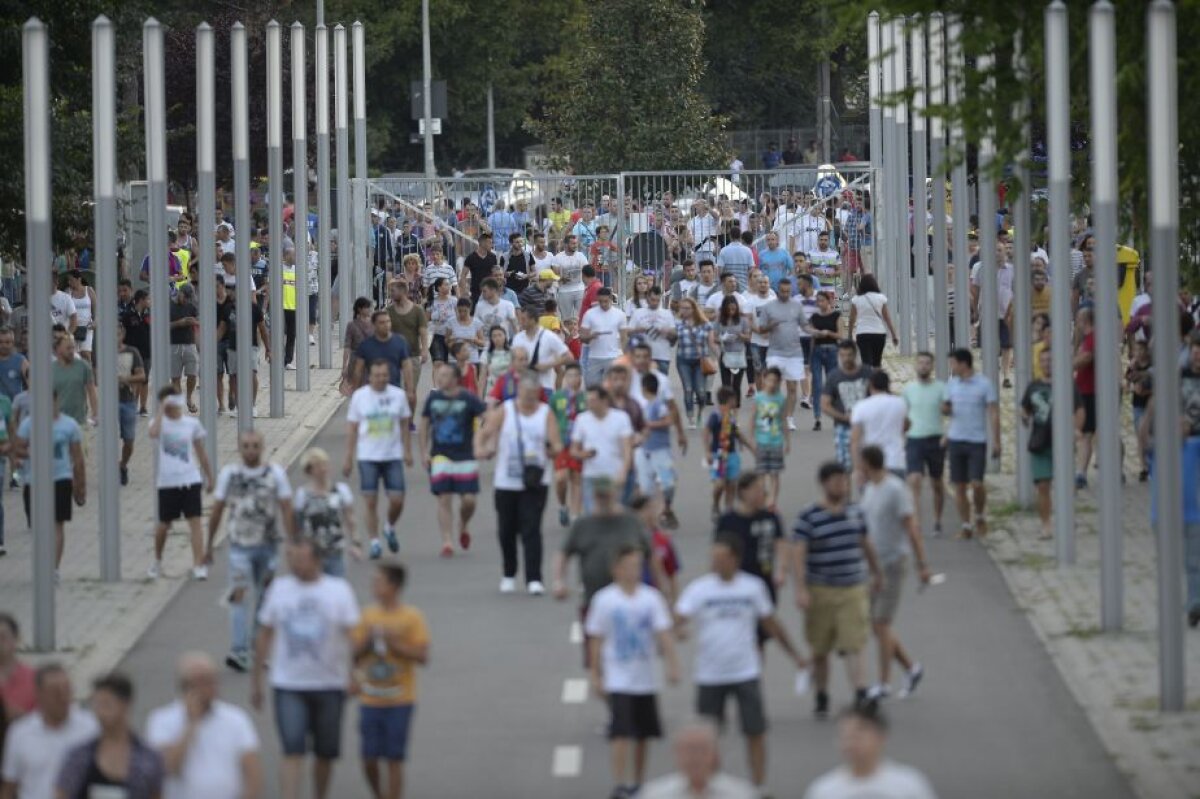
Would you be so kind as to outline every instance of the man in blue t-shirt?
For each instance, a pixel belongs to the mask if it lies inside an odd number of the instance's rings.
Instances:
[[[368,365],[379,359],[385,360],[389,366],[390,375],[389,380],[390,384],[402,388],[406,386],[414,385],[412,371],[413,367],[407,342],[403,337],[392,332],[390,316],[386,310],[376,310],[372,315],[374,335],[365,339],[356,350],[352,384],[357,388],[365,385]],[[415,396],[408,397],[411,408],[415,402]]]
[[[779,235],[775,232],[769,232],[766,237],[766,248],[759,251],[759,269],[768,276],[773,291],[778,291],[779,282],[785,277],[790,277],[793,262],[792,257],[786,250],[779,246]]]
[[[457,364],[449,363],[440,366],[434,377],[435,387],[428,396],[423,409],[420,432],[422,457],[430,479],[431,491],[438,501],[438,518],[444,552],[453,550],[454,517],[452,504],[454,494],[461,497],[458,525],[460,547],[466,551],[470,545],[469,523],[474,514],[479,486],[479,470],[473,443],[476,423],[486,411],[486,405],[477,395],[461,388],[461,372]]]
[[[82,432],[77,422],[71,417],[60,412],[58,394],[55,390],[53,403],[54,417],[52,424],[53,467],[56,550],[56,572],[61,563],[64,547],[64,524],[72,519],[72,502],[82,506],[86,499],[86,477],[82,446]],[[32,415],[26,414],[18,427],[14,443],[14,454],[19,458],[28,459],[30,440],[32,432]],[[32,527],[30,481],[29,472],[30,464],[26,463],[24,470],[23,498],[27,521]]]
[[[956,349],[951,356],[952,377],[946,385],[941,411],[950,417],[947,433],[950,480],[955,489],[957,510],[962,523],[961,537],[970,538],[975,532],[981,537],[987,534],[987,522],[985,514],[987,494],[984,479],[987,463],[989,425],[993,441],[992,458],[998,461],[1001,451],[997,390],[989,378],[974,371],[972,353],[966,349]],[[971,520],[971,503],[966,492],[969,484],[974,502],[974,524]]]

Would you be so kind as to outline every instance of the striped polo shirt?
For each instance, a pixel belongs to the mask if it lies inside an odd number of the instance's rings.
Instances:
[[[854,586],[864,582],[867,577],[867,564],[864,556],[863,545],[867,532],[865,517],[856,505],[850,504],[840,513],[834,513],[819,504],[813,504],[799,514],[794,529],[794,540],[804,542],[807,546],[806,575],[809,584],[839,587]]]

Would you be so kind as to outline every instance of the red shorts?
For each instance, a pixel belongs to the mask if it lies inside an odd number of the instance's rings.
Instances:
[[[862,271],[862,264],[861,251],[857,249],[851,249],[847,248],[845,256],[844,262],[850,274],[857,274]]]
[[[568,449],[562,449],[555,458],[554,466],[556,470],[566,470],[578,473],[581,473],[582,467],[582,463],[578,460],[572,457]]]

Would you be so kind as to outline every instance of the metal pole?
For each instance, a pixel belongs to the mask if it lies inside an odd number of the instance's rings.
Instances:
[[[323,23],[317,26],[315,40],[315,72],[316,86],[315,97],[317,153],[317,214],[318,218],[317,249],[319,258],[318,289],[318,348],[319,368],[324,369],[332,368],[332,329],[333,315],[332,310],[330,241],[331,222],[329,115],[329,77],[328,32]]]
[[[1150,195],[1149,204],[1155,276],[1152,301],[1154,362],[1171,366],[1176,356],[1178,261],[1178,111],[1175,8],[1168,0],[1154,0],[1147,11],[1147,68]],[[1153,402],[1157,513],[1156,523],[1158,580],[1160,710],[1175,713],[1185,709],[1185,663],[1182,591],[1178,566],[1184,561],[1181,538],[1182,522],[1182,482],[1169,476],[1182,474],[1179,441],[1179,372],[1172,368],[1155,369]]]
[[[117,317],[116,211],[115,30],[111,21],[102,14],[92,24],[93,140],[93,165],[95,245],[95,270],[97,301],[102,312],[95,315],[95,350],[98,368],[96,377],[100,402],[98,422],[100,495],[101,579],[108,583],[120,581],[120,494],[117,469],[111,468],[119,463],[118,422],[117,341]]]
[[[914,185],[910,192],[909,151],[909,126],[907,101],[901,94],[896,109],[897,164],[898,176],[896,189],[898,201],[894,215],[897,222],[895,229],[896,252],[895,257],[898,296],[892,297],[896,315],[896,332],[900,341],[900,353],[905,356],[912,355],[913,280],[912,275],[912,251],[907,212],[909,198],[916,196],[918,187]],[[908,89],[906,18],[900,17],[893,22],[895,55],[894,65],[896,91],[903,93]]]
[[[166,172],[165,98],[163,30],[159,22],[151,17],[144,25],[144,63],[145,148],[148,185],[148,237],[151,310],[151,337],[152,375],[149,393],[154,396],[160,388],[172,382],[169,336],[169,316],[170,292],[169,288],[167,226],[165,212],[167,201]]]
[[[820,100],[821,110],[820,116],[821,124],[820,136],[822,148],[822,164],[833,161],[832,150],[832,113],[831,90],[830,60],[826,57],[821,59],[819,67],[821,96]]]
[[[1028,165],[1030,132],[1029,126],[1030,104],[1028,94],[1023,94],[1022,99],[1013,106],[1013,121],[1021,129],[1022,145],[1014,171],[1021,188],[1012,206],[1015,229],[1015,247],[1012,308],[1012,343],[1014,347],[1014,418],[1019,418],[1021,399],[1032,378],[1032,365],[1030,361],[1032,346],[1031,280],[1030,177]],[[1017,423],[1015,454],[1018,503],[1022,508],[1031,508],[1033,501],[1033,489],[1030,454],[1027,447],[1028,427]],[[1014,40],[1014,57],[1019,86],[1029,88],[1030,78],[1023,40],[1019,31]]]
[[[296,390],[310,391],[309,299],[308,267],[309,259],[308,236],[308,172],[306,127],[307,119],[306,94],[307,88],[306,67],[305,32],[303,24],[296,22],[291,26],[290,54],[291,62],[293,165],[293,239],[295,244],[296,334]]]
[[[979,239],[981,263],[978,275],[980,287],[978,309],[980,324],[981,371],[999,391],[999,327],[997,269],[997,227],[996,223],[997,203],[996,186],[991,172],[995,155],[995,118],[990,107],[988,121],[982,135],[979,150],[977,185],[978,189]],[[977,58],[977,69],[985,78],[985,91],[990,95],[995,80],[991,77],[994,61],[992,54],[983,54]],[[998,441],[989,446],[990,453]],[[996,462],[989,458],[989,465]]]
[[[249,241],[251,230],[250,214],[248,72],[247,36],[245,27],[238,21],[231,28],[231,67],[232,145],[235,204],[237,278],[235,292],[237,356],[238,416],[238,433],[252,430],[254,425],[253,379],[251,350],[253,293]]]
[[[967,147],[962,120],[956,120],[951,123],[949,131],[950,147],[953,152],[954,166],[952,173],[952,219],[954,239],[953,262],[955,268],[954,287],[955,299],[954,340],[958,348],[970,348],[970,310],[968,228],[970,219],[966,157]],[[961,17],[953,17],[948,22],[949,51],[948,55],[950,67],[948,81],[949,105],[957,107],[965,93],[965,59],[961,43],[962,29]]]
[[[432,179],[437,176],[434,159],[434,142],[432,130],[432,78],[430,30],[429,0],[422,0],[421,8],[422,16],[423,76],[423,87],[422,91],[423,103],[424,135],[424,171],[426,179]]]
[[[893,237],[896,185],[896,126],[895,122],[896,108],[889,100],[894,90],[893,53],[893,23],[885,20],[880,27],[880,52],[881,56],[880,85],[882,100],[881,173],[882,187],[876,198],[876,215],[877,222],[875,240],[876,263],[874,267],[884,293],[895,302],[895,278],[896,274]]]
[[[495,153],[494,101],[494,91],[493,84],[489,82],[487,88],[487,163],[489,169],[495,169],[496,158]]]
[[[948,376],[948,361],[944,354],[948,353],[950,336],[948,307],[944,300],[947,295],[947,241],[946,210],[945,128],[940,114],[930,117],[930,155],[932,163],[933,185],[932,215],[933,219],[932,254],[934,277],[934,351],[940,356],[934,359],[938,380],[945,380]],[[940,106],[944,103],[946,78],[944,52],[945,33],[944,18],[940,12],[930,15],[929,46],[929,97],[931,105]]]
[[[282,246],[282,212],[283,198],[281,32],[278,22],[271,20],[266,27],[266,62],[267,142],[268,172],[268,224],[269,246],[268,300],[270,346],[270,414],[273,419],[284,416],[285,318],[283,303]]]
[[[1053,497],[1056,559],[1060,568],[1075,564],[1074,489],[1071,477],[1074,473],[1074,385],[1067,367],[1072,361],[1071,277],[1070,262],[1070,118],[1068,8],[1063,0],[1055,0],[1044,11],[1046,88],[1046,140],[1048,164],[1052,322],[1052,361],[1061,377],[1052,381],[1052,450],[1054,465]]]
[[[25,217],[26,221],[26,263],[29,275],[29,300],[31,308],[50,308],[50,277],[53,273],[50,146],[49,42],[46,26],[34,16],[24,25],[22,39],[23,64]],[[31,413],[30,458],[32,528],[37,531],[54,530],[54,498],[52,414]],[[54,651],[56,638],[55,547],[53,535],[33,535],[33,644],[36,651]],[[29,316],[29,357],[34,364],[50,364],[52,357],[52,333],[49,315],[36,313]],[[52,374],[49,368],[30,369],[30,398],[32,408],[52,408]]]
[[[196,28],[196,126],[198,210],[199,238],[196,266],[199,276],[199,315],[202,346],[200,362],[200,416],[209,438],[208,454],[214,474],[219,468],[218,457],[217,397],[214,389],[217,384],[216,294],[214,273],[215,245],[211,231],[215,230],[215,123],[211,110],[215,105],[215,43],[213,29],[205,22]]]
[[[1123,627],[1121,458],[1119,373],[1120,329],[1116,280],[1117,170],[1115,58],[1115,10],[1107,0],[1100,0],[1089,9],[1089,84],[1091,119],[1092,188],[1091,209],[1093,214],[1095,287],[1094,322],[1095,327],[1096,451],[1099,466],[1097,483],[1101,573],[1101,626],[1104,631],[1118,631]]]
[[[913,196],[913,251],[915,274],[913,288],[916,293],[915,303],[916,321],[916,349],[922,351],[929,349],[929,241],[926,219],[928,204],[925,186],[928,171],[925,110],[927,86],[924,21],[917,16],[911,34],[912,80],[914,91],[912,120]]]
[[[317,28],[325,27],[325,21],[324,4],[323,0],[317,0],[316,5],[316,24]]]
[[[351,219],[349,146],[348,139],[348,101],[347,42],[345,27],[338,24],[334,29],[335,96],[335,134],[336,138],[338,223],[337,228],[338,258],[339,312],[341,320],[340,329],[343,333],[352,317],[355,294],[353,259],[353,224]]]
[[[361,22],[355,21],[352,26],[353,61],[354,131],[355,161],[357,182],[351,196],[354,207],[352,217],[355,227],[355,267],[359,280],[360,292],[369,293],[373,276],[369,254],[371,238],[366,232],[369,225],[367,207],[369,201],[367,189],[368,170],[367,165],[365,52],[364,28]]]
[[[878,217],[880,190],[878,183],[883,151],[883,112],[880,101],[881,88],[880,73],[880,48],[879,44],[880,32],[879,12],[873,11],[868,16],[867,32],[868,42],[869,131],[871,175],[871,195],[873,220],[875,220],[873,241],[878,242]],[[844,286],[845,293],[851,291],[851,286]],[[879,253],[879,247],[874,252]]]

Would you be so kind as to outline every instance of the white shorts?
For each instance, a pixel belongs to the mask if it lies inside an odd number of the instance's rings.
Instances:
[[[91,353],[93,351],[94,329],[88,328],[85,339],[81,341],[77,340],[76,343],[78,351]]]
[[[805,363],[802,355],[792,356],[773,356],[768,353],[766,364],[768,368],[774,367],[779,369],[785,381],[802,381],[805,376]]]

